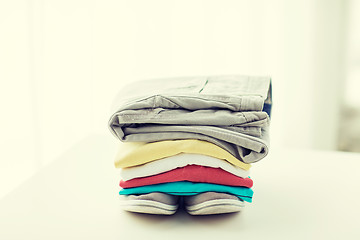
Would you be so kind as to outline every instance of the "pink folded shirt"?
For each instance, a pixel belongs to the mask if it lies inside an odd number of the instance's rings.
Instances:
[[[187,165],[187,166],[175,169],[159,174],[147,177],[136,178],[126,181],[121,180],[119,185],[123,188],[129,188],[149,185],[181,181],[185,181],[209,183],[232,186],[241,186],[250,188],[254,185],[252,179],[248,178],[242,178],[232,174],[220,168],[216,168],[208,167],[197,165]]]

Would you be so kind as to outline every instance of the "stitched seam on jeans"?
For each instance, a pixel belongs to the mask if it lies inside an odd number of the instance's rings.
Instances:
[[[164,121],[177,119],[179,118],[179,114],[174,113],[174,114],[159,115],[160,112],[164,111],[166,110],[162,110],[162,111],[159,112],[155,114],[156,113],[148,114],[149,115],[134,113],[130,114],[126,113],[126,114],[122,113],[118,114],[118,120],[119,124],[124,124],[122,121],[126,121],[126,123],[135,123],[133,122],[129,122],[129,120],[132,121],[141,120],[141,122],[136,122],[142,124],[148,123],[156,124],[160,124],[152,122],[155,120],[162,121]],[[248,124],[253,122],[248,122],[248,121],[243,113],[240,113],[244,116],[245,122],[232,124],[228,125],[223,124],[223,125],[212,123],[207,123],[207,126],[222,126],[245,128],[247,123]],[[209,117],[210,113],[196,113],[196,114],[198,118]],[[187,113],[181,113],[185,116],[187,114],[194,114],[195,111],[190,111]],[[189,125],[191,125],[205,125],[203,124],[195,123],[195,122]],[[163,123],[161,124],[171,125],[175,125],[172,123]],[[177,125],[188,125],[190,124],[186,123],[182,123],[184,124],[174,124]],[[260,126],[248,126],[251,127],[260,127]],[[260,125],[261,122],[259,120],[259,125]],[[246,130],[243,131],[247,132]],[[122,123],[120,123],[121,120]]]
[[[242,109],[243,99],[244,98],[240,98],[239,107],[239,109]]]
[[[207,100],[209,99],[204,98],[205,96],[210,97],[211,100],[219,100],[217,101],[225,100],[229,100],[229,99],[234,101],[237,99],[241,99],[245,97],[253,97],[251,96],[257,97],[255,96],[262,97],[258,95],[254,95],[252,94],[248,95],[230,96],[221,95],[207,94],[200,94],[199,96],[181,95],[172,95],[171,97],[189,98],[193,98],[198,99]]]
[[[172,96],[175,97],[185,98],[192,99],[197,99],[207,101],[209,101],[209,99],[204,98],[196,96]],[[218,98],[210,99],[210,101],[216,101],[223,104],[227,104],[228,102],[224,101],[229,99],[228,97],[225,97],[221,99]],[[167,96],[159,95],[157,96],[161,96],[164,99],[179,107],[179,108],[183,108],[182,106],[169,99]],[[240,110],[242,107],[241,103],[242,101],[242,97],[240,97]],[[209,96],[211,96],[210,94]],[[215,95],[214,97],[216,97]],[[231,99],[233,98],[229,98]]]
[[[177,106],[177,107],[182,108],[180,105],[167,98],[168,97],[164,96],[161,95],[162,98]],[[159,94],[159,96],[160,96],[160,95]]]
[[[252,96],[257,96],[261,97],[260,95],[256,95],[252,94],[248,95],[241,95],[237,97],[232,97],[224,96],[218,95],[220,96],[213,95],[203,94],[203,96],[208,96],[212,98],[210,100],[214,101],[218,101],[221,103],[225,104],[230,100],[235,101],[235,99],[239,99],[240,101],[240,109],[242,109],[243,102],[243,98],[245,97]],[[175,105],[179,107],[181,107],[181,106],[168,99],[167,96],[161,95],[163,94],[157,94],[159,95],[154,95],[140,99],[132,101],[133,102],[128,102],[122,107],[119,109],[125,109],[130,105],[142,102],[143,101],[148,100],[155,97],[156,96],[160,96],[164,98]],[[199,99],[207,101],[209,101],[209,99],[204,98],[197,96],[193,96],[173,95],[172,97],[186,98],[193,99]]]
[[[242,111],[241,113],[245,119],[246,123],[248,123],[249,122],[244,113]]]

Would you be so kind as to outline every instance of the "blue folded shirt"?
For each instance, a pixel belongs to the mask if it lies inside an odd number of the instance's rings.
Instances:
[[[196,183],[185,181],[181,181],[179,182],[175,182],[159,184],[138,187],[123,189],[119,192],[120,195],[124,195],[145,194],[153,192],[160,192],[169,194],[174,195],[194,195],[205,192],[217,192],[228,193],[234,195],[247,202],[252,202],[253,190],[249,188],[245,187],[226,186],[224,185],[205,183]]]

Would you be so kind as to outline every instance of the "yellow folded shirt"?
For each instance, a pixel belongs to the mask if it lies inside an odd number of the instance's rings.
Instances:
[[[148,143],[144,142],[133,142],[121,143],[115,160],[115,167],[120,168],[124,168],[136,166],[164,158],[183,153],[201,154],[221,159],[246,170],[250,169],[251,165],[241,161],[222,148],[209,142],[192,139],[187,140],[171,140]]]

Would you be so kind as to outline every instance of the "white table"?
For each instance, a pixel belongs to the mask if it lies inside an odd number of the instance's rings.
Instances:
[[[251,172],[254,183],[254,196],[253,203],[247,205],[243,212],[235,214],[195,217],[181,211],[172,216],[156,216],[124,212],[119,208],[117,196],[119,179],[118,172],[113,166],[113,160],[116,149],[116,138],[101,135],[87,138],[52,164],[45,168],[32,178],[0,201],[0,240],[17,239],[88,239],[231,239],[360,239],[360,155],[348,153],[271,149],[270,154],[267,158],[253,165]]]

